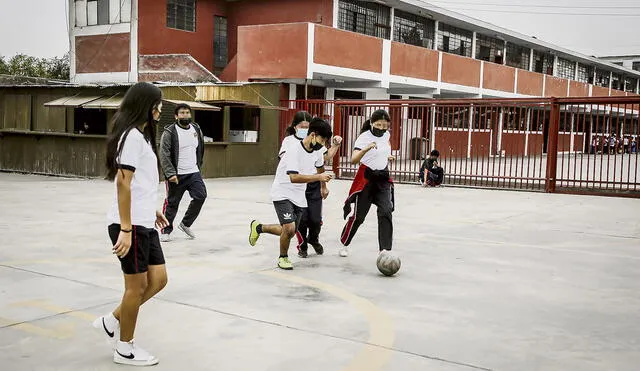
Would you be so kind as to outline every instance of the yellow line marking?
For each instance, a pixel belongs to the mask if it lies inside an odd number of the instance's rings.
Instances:
[[[244,266],[226,266],[207,261],[187,261],[173,260],[168,263],[175,266],[183,265],[190,266],[214,266],[220,269],[246,273],[254,272],[263,275],[296,283],[305,286],[313,287],[324,291],[350,304],[364,315],[369,325],[369,338],[366,345],[347,366],[343,371],[359,371],[364,370],[371,371],[382,370],[389,361],[392,355],[392,349],[395,339],[394,325],[389,315],[371,302],[344,289],[326,283],[276,271],[260,271],[256,268]],[[60,259],[0,262],[0,264],[12,265],[39,264],[79,262],[106,262],[112,259]],[[63,313],[71,310],[40,301],[31,301],[14,304],[38,307],[56,313]],[[87,313],[71,311],[68,315],[92,321],[95,317]]]
[[[73,317],[81,319],[85,321],[93,321],[97,316],[92,314],[80,311],[76,311],[72,309],[68,308],[62,307],[52,304],[45,300],[32,300],[34,301],[29,301],[14,303],[10,306],[29,307],[38,308],[43,310],[57,314],[62,314]]]
[[[365,370],[369,371],[382,370],[392,356],[392,348],[395,340],[394,327],[390,316],[383,311],[373,303],[344,289],[325,283],[275,271],[263,271],[258,273],[260,274],[323,290],[345,301],[353,306],[365,316],[369,324],[370,332],[368,342],[344,370],[347,371],[360,371]]]
[[[56,326],[53,328],[45,328],[34,325],[30,323],[21,323],[8,327],[7,328],[20,330],[29,333],[45,337],[53,338],[57,339],[62,340],[68,339],[74,336],[75,332],[75,327],[71,324],[63,324]],[[0,318],[0,322],[3,326],[7,326],[17,322],[6,318]]]

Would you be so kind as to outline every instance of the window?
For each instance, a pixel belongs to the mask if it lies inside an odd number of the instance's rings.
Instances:
[[[187,31],[195,32],[196,28],[196,0],[167,0],[167,27]]]
[[[478,34],[476,40],[476,59],[502,64],[504,60],[503,56],[504,50],[504,41],[491,37]]]
[[[205,141],[210,142],[223,142],[224,116],[224,110],[218,111],[211,111],[193,110],[194,117],[194,121],[199,124],[205,137]]]
[[[78,27],[113,24],[130,22],[131,12],[131,0],[75,0],[75,26]]]
[[[394,20],[393,40],[396,41],[417,46],[433,49],[434,45],[434,38],[435,22],[426,18],[415,15],[398,10],[396,10]]]
[[[596,72],[595,85],[602,87],[608,88],[609,87],[610,77],[610,72],[608,71],[601,70],[596,68]]]
[[[534,72],[543,73],[549,75],[553,75],[554,67],[554,56],[549,53],[541,52],[534,50],[533,70]]]
[[[512,67],[529,70],[530,50],[529,48],[524,47],[511,43],[507,43],[506,64]]]
[[[244,132],[251,131],[256,132],[256,137],[259,130],[260,132],[260,108],[254,107],[231,107],[230,125],[229,132]],[[244,140],[248,142],[252,142],[255,140]]]
[[[625,84],[624,89],[626,92],[630,92],[635,93],[636,91],[638,81],[636,78],[630,77],[625,77]]]
[[[593,66],[588,66],[580,64],[578,64],[577,82],[578,81],[585,83],[593,83],[594,70]]]
[[[621,75],[617,74],[618,73],[613,73],[612,76],[612,82],[611,87],[612,89],[621,90],[623,89],[623,84],[622,86],[623,81]]]
[[[103,135],[107,135],[107,122],[108,124],[107,110],[96,109],[74,108],[74,128],[73,132],[77,134]]]
[[[558,67],[557,76],[562,78],[574,80],[575,76],[575,71],[576,63],[570,60],[562,58],[558,58]]]
[[[640,71],[640,61],[636,62],[633,62],[632,65],[632,69],[638,71]]]
[[[508,131],[527,131],[527,122],[528,110],[525,108],[508,107],[503,109],[503,130]]]
[[[215,16],[214,19],[214,68],[225,68],[228,62],[228,52],[227,17]]]
[[[438,33],[438,50],[467,57],[471,57],[471,51],[473,32],[458,28],[442,23],[440,23]]]
[[[384,5],[373,2],[353,0],[339,0],[338,28],[349,31],[361,33],[366,35],[388,39],[390,38],[390,8]]]

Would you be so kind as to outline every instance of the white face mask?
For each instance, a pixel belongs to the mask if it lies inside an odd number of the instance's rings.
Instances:
[[[296,135],[297,137],[302,139],[306,137],[308,134],[308,128],[300,128],[296,130]]]

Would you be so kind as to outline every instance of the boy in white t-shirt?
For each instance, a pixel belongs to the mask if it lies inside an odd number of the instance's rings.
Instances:
[[[333,176],[324,172],[324,159],[320,151],[332,136],[331,127],[326,121],[320,118],[314,118],[310,123],[307,137],[300,141],[292,141],[283,148],[282,154],[271,189],[271,196],[280,224],[276,225],[261,224],[255,220],[251,221],[249,240],[250,246],[255,246],[260,234],[265,233],[280,236],[280,254],[278,262],[278,268],[289,270],[294,268],[288,257],[288,251],[291,240],[294,236],[307,203],[305,194],[306,184],[318,181],[327,183]]]

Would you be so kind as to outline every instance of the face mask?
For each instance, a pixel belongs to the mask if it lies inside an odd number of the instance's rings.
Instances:
[[[382,129],[377,129],[379,128],[372,127],[371,130],[372,134],[377,137],[381,137],[385,134],[386,130]]]
[[[308,134],[308,128],[300,128],[296,130],[296,135],[297,137],[302,139],[306,137]]]
[[[188,126],[190,124],[191,120],[189,119],[180,119],[178,120],[180,125],[183,126]]]
[[[323,148],[325,146],[318,142],[316,142],[316,143],[312,145],[312,149],[313,151],[317,151]]]

